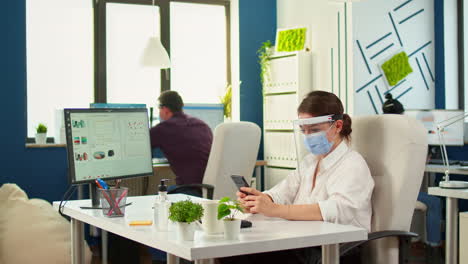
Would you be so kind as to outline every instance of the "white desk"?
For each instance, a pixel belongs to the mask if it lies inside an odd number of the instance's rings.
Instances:
[[[128,197],[127,201],[134,203],[126,208],[125,217],[117,218],[104,217],[101,210],[82,210],[79,206],[89,206],[90,200],[68,201],[64,209],[64,213],[72,218],[72,263],[83,263],[83,223],[89,224],[168,253],[168,263],[175,263],[176,256],[195,261],[222,257],[290,249],[317,246],[322,246],[322,256],[324,264],[339,263],[339,243],[367,240],[367,233],[365,229],[355,227],[315,221],[290,221],[274,218],[268,218],[261,215],[243,215],[253,223],[253,228],[242,229],[239,241],[230,241],[224,240],[222,235],[212,236],[205,236],[202,231],[197,231],[195,235],[195,241],[189,242],[181,242],[177,240],[175,231],[163,232],[158,231],[152,226],[130,227],[127,222],[134,220],[153,220],[153,212],[152,207],[155,196],[142,196],[138,197]],[[180,194],[169,195],[170,201],[185,200],[188,196]],[[54,202],[54,207],[58,209],[59,202]],[[189,197],[194,201],[201,198]]]
[[[445,263],[448,264],[457,263],[458,249],[457,237],[458,217],[458,199],[468,199],[468,189],[445,189],[437,187],[430,187],[428,190],[428,194],[438,196],[446,197],[446,259]],[[440,173],[445,173],[446,167],[443,165],[427,164],[425,168],[425,172]],[[468,168],[457,165],[450,165],[450,174],[464,175],[468,175]]]
[[[457,250],[458,246],[457,239],[458,215],[458,199],[468,199],[468,189],[446,189],[438,187],[430,187],[427,192],[431,195],[446,197],[446,245],[445,264],[454,264],[458,263],[458,254]]]

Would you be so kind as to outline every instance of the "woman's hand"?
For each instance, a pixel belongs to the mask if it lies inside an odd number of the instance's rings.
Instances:
[[[237,192],[241,195],[238,195],[243,206],[251,213],[261,213],[267,216],[276,216],[278,209],[278,205],[273,202],[269,195],[263,193],[253,188],[243,187],[240,189],[250,194],[246,195],[240,192]]]
[[[248,195],[240,191],[237,191],[236,193],[237,199],[240,203],[243,209],[244,213],[253,213],[249,210],[251,209],[246,205],[247,200],[246,202],[245,198]],[[240,188],[244,191],[242,188],[244,188],[245,187]]]

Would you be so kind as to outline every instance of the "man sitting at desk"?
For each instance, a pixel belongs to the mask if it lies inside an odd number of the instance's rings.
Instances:
[[[210,151],[213,138],[212,132],[209,126],[201,120],[188,115],[183,112],[182,108],[184,104],[180,95],[174,91],[164,91],[159,98],[159,114],[161,122],[150,130],[151,147],[161,149],[170,164],[171,167],[176,176],[176,184],[200,184],[202,182]],[[190,195],[201,196],[201,190],[186,189],[179,191]]]

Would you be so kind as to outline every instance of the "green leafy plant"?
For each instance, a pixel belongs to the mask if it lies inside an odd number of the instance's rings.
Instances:
[[[189,200],[184,200],[186,201],[180,201],[172,204],[170,208],[169,209],[169,218],[171,221],[178,222],[191,223],[200,219],[203,215],[203,207],[199,204],[193,202]]]
[[[414,71],[409,63],[409,59],[406,52],[400,52],[384,63],[383,63],[381,67],[390,86],[394,86],[408,75]]]
[[[239,201],[235,200],[232,200],[228,197],[224,197],[219,201],[218,210],[218,217],[217,215],[218,220],[222,219],[223,218],[228,221],[233,221],[235,218],[236,211],[243,212],[243,209]]]
[[[232,116],[231,112],[232,106],[232,85],[230,84],[228,84],[225,94],[220,98],[221,102],[224,106],[224,115],[226,118],[230,118]]]
[[[260,77],[262,84],[270,78],[268,68],[269,70],[270,62],[270,55],[271,57],[273,51],[272,46],[272,44],[269,40],[263,43],[257,51],[258,57],[259,58],[258,62],[260,65]]]
[[[281,51],[288,52],[302,50],[304,49],[306,38],[306,33],[307,29],[305,28],[295,28],[297,29],[292,29],[279,31],[278,36],[277,50],[281,52]]]
[[[36,126],[36,131],[38,134],[43,133],[47,133],[47,126],[42,123],[39,123],[37,127]]]

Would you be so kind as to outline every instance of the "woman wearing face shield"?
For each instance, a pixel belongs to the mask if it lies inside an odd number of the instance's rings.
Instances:
[[[374,186],[374,182],[366,162],[360,154],[350,149],[349,145],[351,138],[351,118],[344,111],[342,103],[336,95],[323,91],[315,91],[308,94],[298,107],[298,119],[294,123],[299,135],[295,140],[303,145],[302,149],[308,152],[300,162],[298,169],[291,173],[288,177],[268,191],[261,192],[253,188],[242,188],[248,195],[237,191],[237,196],[244,207],[246,212],[263,214],[272,217],[278,217],[290,220],[298,220],[323,221],[340,224],[351,225],[365,228],[370,232],[372,210],[371,205],[371,196]],[[283,257],[290,263],[315,263],[320,257],[320,253],[310,249],[299,249],[250,255],[250,260],[277,260]]]

